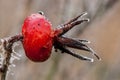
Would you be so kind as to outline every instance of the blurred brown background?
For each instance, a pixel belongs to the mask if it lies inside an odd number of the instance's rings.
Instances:
[[[14,67],[10,68],[10,70],[8,74],[7,80],[120,80],[120,35],[119,37],[120,31],[120,0],[0,0],[0,38],[11,36],[21,32],[21,27],[24,20],[26,16],[30,15],[31,13],[35,13],[39,11],[42,10],[52,23],[54,28],[60,24],[82,13],[83,12],[88,12],[88,16],[91,20],[89,23],[85,23],[74,28],[67,33],[66,36],[77,38],[90,40],[91,42],[90,46],[101,56],[102,60],[103,61],[96,61],[92,63],[79,60],[69,55],[64,54],[60,54],[60,52],[56,53],[55,53],[53,49],[51,57],[45,62],[41,63],[35,63],[29,60],[28,59],[24,54],[24,50],[23,50],[21,45],[16,47],[15,49],[17,53],[21,54],[20,60],[15,60],[14,63],[16,65],[15,69]],[[81,53],[85,54],[83,55],[89,54],[88,56],[93,57],[88,53],[81,51],[76,50],[76,52]]]

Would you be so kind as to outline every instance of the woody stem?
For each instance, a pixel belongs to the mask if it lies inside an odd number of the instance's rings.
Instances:
[[[3,61],[2,66],[0,70],[2,74],[1,76],[1,80],[5,80],[6,78],[7,73],[9,65],[10,65],[11,54],[12,52],[12,47],[14,42],[20,41],[24,38],[23,37],[20,33],[19,35],[17,35],[10,37],[6,39],[2,39],[4,40],[3,45],[5,51],[4,54],[6,55]]]

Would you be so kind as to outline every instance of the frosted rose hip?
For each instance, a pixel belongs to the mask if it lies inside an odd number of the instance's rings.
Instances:
[[[36,13],[38,14],[33,14],[29,16],[26,18],[22,27],[22,33],[24,38],[23,39],[23,46],[25,50],[26,55],[29,59],[33,61],[40,62],[44,61],[48,59],[51,53],[52,46],[52,42],[51,31],[52,33],[51,24],[50,25],[49,21],[46,20],[45,17],[40,14]]]
[[[95,56],[100,60],[99,56],[89,47],[84,43],[88,43],[88,41],[86,40],[76,40],[71,38],[65,37],[63,35],[75,26],[84,22],[89,21],[89,19],[85,18],[83,18],[82,17],[87,14],[85,13],[81,14],[64,24],[59,27],[58,27],[54,30],[50,28],[52,27],[50,23],[40,11],[40,14],[36,13],[31,15],[26,18],[22,27],[23,43],[22,41],[26,56],[31,60],[37,62],[42,62],[48,59],[51,53],[51,50],[54,45],[55,50],[56,52],[58,48],[62,53],[66,53],[71,55],[79,59],[84,60],[90,61],[93,62],[93,59],[91,58],[85,57],[81,55],[75,53],[68,49],[70,48],[67,47],[75,48],[81,50],[87,51],[91,53]],[[77,18],[81,18],[80,20]]]

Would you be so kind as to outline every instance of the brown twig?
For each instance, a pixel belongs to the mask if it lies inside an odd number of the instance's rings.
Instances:
[[[5,57],[3,61],[2,66],[0,70],[2,74],[1,76],[1,80],[5,80],[6,78],[7,73],[9,65],[10,65],[11,54],[13,53],[12,47],[14,42],[21,41],[23,38],[24,37],[20,34],[14,36],[4,39],[2,40],[4,40],[3,45],[5,52],[4,53]]]

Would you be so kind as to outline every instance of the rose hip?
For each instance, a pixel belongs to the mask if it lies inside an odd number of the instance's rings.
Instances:
[[[52,25],[51,24],[46,18],[43,14],[43,13],[40,12],[40,13],[33,14],[27,17],[24,22],[22,28],[23,41],[22,41],[25,52],[27,57],[31,60],[37,62],[42,62],[46,60],[50,57],[52,48],[54,45],[54,47],[57,52],[57,49],[61,50],[64,54],[64,52],[69,54],[73,56],[82,60],[94,61],[93,60],[92,58],[88,58],[81,55],[79,55],[75,53],[74,53],[67,48],[69,47],[74,48],[87,51],[93,54],[99,59],[100,59],[94,52],[91,48],[88,47],[85,43],[89,41],[83,40],[77,40],[65,37],[63,37],[64,34],[76,25],[81,24],[83,22],[88,21],[88,19],[84,19],[84,18],[80,20],[78,20],[79,17],[83,18],[81,17],[87,13],[84,13],[80,15],[66,23],[62,25],[56,29],[52,29]]]

